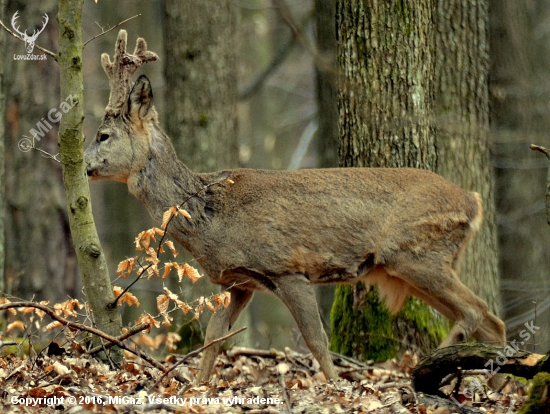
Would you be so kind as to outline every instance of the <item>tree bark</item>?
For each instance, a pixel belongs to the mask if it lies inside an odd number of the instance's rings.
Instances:
[[[195,172],[209,172],[238,166],[237,121],[237,66],[235,37],[237,18],[236,9],[231,1],[210,0],[192,3],[175,0],[164,0],[164,43],[166,60],[164,65],[165,81],[165,126],[179,157]],[[202,343],[204,330],[199,326],[206,324],[210,315],[206,312],[200,319],[200,324],[191,318],[187,318],[180,322],[182,326],[180,347],[190,349]],[[209,296],[220,289],[204,277],[184,293],[185,300],[191,301],[200,296]],[[186,251],[183,260],[188,261],[193,260]],[[179,283],[173,282],[173,289],[180,290]],[[246,318],[246,310],[241,317],[241,321]]]
[[[494,196],[494,176],[490,151],[488,88],[488,1],[444,1],[438,0],[434,17],[436,30],[435,87],[435,99],[436,141],[438,161],[436,172],[466,190],[481,193],[484,210],[484,220],[481,229],[466,251],[460,279],[486,302],[493,313],[498,314],[500,310],[500,287],[498,270],[497,235]]]
[[[231,1],[222,1],[210,0],[192,3],[173,0],[166,0],[164,4],[165,22],[165,49],[166,53],[165,76],[167,84],[165,97],[167,113],[165,117],[166,131],[173,141],[177,152],[190,168],[198,172],[207,172],[238,166],[236,107],[237,99],[237,79],[235,33],[236,29],[236,11]]]
[[[31,136],[30,129],[37,129],[37,124],[43,119],[48,120],[47,115],[50,108],[60,108],[58,64],[48,55],[46,60],[33,61],[15,60],[13,56],[25,54],[25,43],[10,36],[6,40],[5,66],[6,116],[5,150],[6,174],[5,178],[6,198],[6,213],[5,228],[7,244],[6,253],[6,292],[15,296],[29,299],[48,300],[53,303],[64,301],[68,297],[79,297],[81,285],[69,229],[61,176],[61,168],[57,163],[34,152],[22,152],[17,145],[23,136]],[[40,29],[44,13],[48,14],[50,20],[37,40],[38,44],[50,50],[57,50],[57,0],[48,0],[37,3],[9,0],[7,4],[5,21],[9,21],[18,9],[22,27],[28,24]],[[57,125],[52,121],[51,126],[36,142],[36,146],[52,154],[57,154]],[[33,54],[43,54],[35,48]]]
[[[434,74],[434,37],[432,19],[433,1],[424,0],[411,7],[405,2],[377,1],[338,1],[337,13],[338,62],[341,73],[339,99],[340,165],[347,167],[411,167],[435,170],[437,158],[434,128],[429,122],[433,118]],[[359,358],[381,360],[391,358],[402,348],[417,347],[424,351],[432,349],[442,340],[448,324],[441,316],[435,317],[425,303],[411,297],[396,318],[392,318],[380,301],[376,290],[368,290],[361,283],[351,287],[338,286],[331,316],[332,329],[331,344],[332,350]]]
[[[82,32],[81,17],[83,0],[60,0],[58,17],[59,27],[59,55],[61,93],[61,97],[70,97],[65,101],[76,104],[64,114],[60,121],[58,142],[68,206],[69,223],[79,265],[82,271],[85,292],[93,314],[94,321],[98,328],[111,336],[118,337],[121,333],[121,320],[117,308],[110,306],[115,300],[105,258],[101,248],[93,218],[83,149],[84,137],[82,129],[84,98],[82,64]],[[116,361],[122,358],[121,350],[117,348],[109,357]]]

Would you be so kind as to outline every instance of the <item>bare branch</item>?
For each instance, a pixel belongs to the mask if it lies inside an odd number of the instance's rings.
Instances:
[[[90,42],[100,37],[114,29],[129,21],[133,19],[141,16],[141,14],[137,14],[137,15],[131,17],[127,19],[122,21],[116,25],[112,27],[107,30],[101,32],[101,33],[94,36],[88,40],[83,44],[83,48],[84,47]]]
[[[171,368],[166,370],[157,380],[153,386],[149,389],[149,393],[153,391],[162,381],[168,374],[176,368],[184,363],[188,359],[192,357],[197,355],[214,344],[224,341],[229,338],[247,329],[247,327],[243,327],[222,337],[216,339],[196,350],[191,352],[184,356],[181,360],[174,364]]]

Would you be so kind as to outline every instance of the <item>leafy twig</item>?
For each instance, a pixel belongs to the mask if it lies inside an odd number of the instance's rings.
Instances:
[[[56,314],[54,310],[47,306],[33,302],[27,301],[21,302],[13,302],[0,305],[0,311],[1,311],[13,308],[30,307],[38,309],[49,315],[52,318],[69,328],[73,328],[94,334],[135,355],[147,362],[152,366],[163,372],[169,371],[166,367],[148,355],[142,352],[137,348],[133,349],[124,344],[122,341],[99,330],[79,323],[70,321]],[[188,381],[178,377],[178,380],[184,383]],[[100,350],[104,349],[102,346]]]
[[[116,298],[114,302],[109,305],[112,308],[116,307],[121,297],[136,283],[140,280],[142,276],[147,270],[153,266],[153,263],[149,263],[145,268],[138,262],[140,266],[140,273],[135,280],[134,280],[126,287],[123,290]],[[189,200],[197,196],[202,192],[207,190],[210,187],[214,185],[219,185],[223,182],[227,180],[227,177],[219,180],[205,185],[199,190],[195,193],[187,197],[177,208],[178,210],[182,208]],[[157,258],[160,254],[160,250],[165,239],[168,227],[171,222],[176,216],[173,212],[167,221],[164,228],[164,232],[159,241],[157,247],[156,252]]]

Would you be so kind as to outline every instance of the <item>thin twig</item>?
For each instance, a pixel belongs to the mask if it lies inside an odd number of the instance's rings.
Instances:
[[[184,363],[188,359],[199,354],[200,353],[211,346],[219,342],[221,342],[247,329],[247,327],[243,327],[222,337],[216,339],[196,350],[191,352],[186,355],[179,361],[172,366],[163,373],[149,390],[148,392],[151,393],[162,381],[168,374],[176,368]]]
[[[88,40],[83,44],[83,48],[84,47],[90,42],[113,30],[123,24],[131,20],[140,16],[141,16],[141,14],[137,14],[137,15],[131,17],[121,22],[105,31],[101,31],[103,32],[99,34],[94,36]]]
[[[57,55],[53,52],[40,46],[35,44],[35,47],[41,51],[51,56],[57,62],[58,60]],[[17,39],[18,39],[23,42],[25,42],[25,40],[13,32],[0,20],[0,25],[10,34]]]

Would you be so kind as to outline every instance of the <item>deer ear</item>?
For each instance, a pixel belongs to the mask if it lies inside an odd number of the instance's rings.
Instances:
[[[134,85],[129,97],[128,104],[128,114],[133,117],[136,116],[143,120],[149,115],[153,107],[153,95],[151,85],[149,79],[145,75],[141,75]]]

